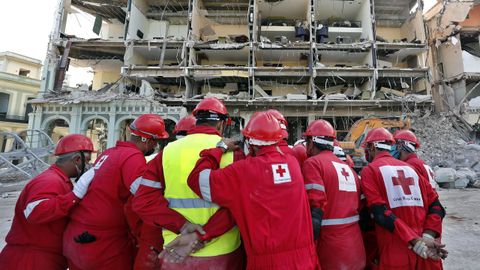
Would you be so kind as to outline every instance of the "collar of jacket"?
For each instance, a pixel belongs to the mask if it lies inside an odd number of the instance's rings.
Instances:
[[[71,182],[69,178],[65,173],[64,171],[59,168],[56,164],[52,164],[54,165],[51,165],[49,169],[54,171],[61,177],[62,177],[63,180],[68,183],[72,183]]]
[[[406,163],[408,160],[414,159],[418,159],[418,157],[415,153],[411,153],[410,156],[409,154],[405,160]]]
[[[375,160],[386,157],[392,157],[389,152],[383,151],[385,152],[382,152],[377,155],[376,156],[374,159]]]
[[[187,134],[189,135],[194,134],[208,134],[221,136],[221,135],[215,127],[209,126],[196,126],[189,130]]]

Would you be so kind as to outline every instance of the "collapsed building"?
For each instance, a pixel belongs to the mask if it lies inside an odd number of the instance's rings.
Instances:
[[[290,144],[300,138],[308,123],[318,118],[323,118],[333,122],[341,139],[355,121],[366,116],[391,117],[405,117],[431,111],[433,107],[430,70],[428,64],[429,43],[423,17],[423,1],[401,0],[393,2],[385,0],[233,0],[228,2],[217,0],[127,0],[106,1],[102,0],[60,0],[46,60],[40,96],[33,102],[34,110],[30,118],[30,127],[49,131],[56,125],[67,127],[71,133],[95,134],[102,143],[101,150],[128,136],[125,128],[130,121],[142,113],[157,113],[166,119],[169,131],[179,119],[188,114],[203,97],[214,96],[223,99],[234,121],[227,135],[235,135],[255,111],[276,107],[289,120]],[[67,22],[79,11],[95,16],[93,30],[100,38],[86,39],[65,32]],[[69,65],[93,67],[94,77],[89,87],[71,88],[63,84]]]

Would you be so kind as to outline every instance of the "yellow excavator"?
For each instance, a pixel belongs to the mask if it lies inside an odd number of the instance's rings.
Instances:
[[[400,117],[402,118],[367,118],[361,119],[354,123],[350,129],[344,140],[339,142],[340,145],[344,150],[347,154],[351,155],[354,161],[356,168],[360,168],[365,165],[364,152],[361,145],[365,138],[368,131],[374,128],[383,127],[391,131],[392,133],[400,129],[410,129],[411,124],[409,118]]]

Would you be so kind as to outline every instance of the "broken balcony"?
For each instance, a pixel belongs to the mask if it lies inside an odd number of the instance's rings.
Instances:
[[[370,1],[366,0],[338,1],[324,0],[320,0],[316,2],[316,12],[315,16],[317,29],[312,33],[315,33],[317,43],[330,45],[334,47],[337,45],[342,49],[342,44],[350,44],[350,47],[362,47],[364,43],[372,41],[373,39],[370,5]]]
[[[308,0],[284,0],[282,1],[258,1],[256,4],[256,22],[257,27],[255,30],[257,41],[261,48],[276,48],[301,47],[308,47],[311,32],[309,20],[309,7]]]
[[[389,49],[402,49],[411,46],[414,48],[424,47],[426,43],[426,34],[422,14],[422,10],[418,7],[420,6],[417,0],[399,0],[394,2],[386,0],[375,0],[376,41],[380,48]]]

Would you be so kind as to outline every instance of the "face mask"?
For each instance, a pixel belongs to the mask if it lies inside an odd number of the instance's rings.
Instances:
[[[401,158],[400,157],[400,150],[399,152],[396,146],[393,146],[390,152],[391,156],[397,159]]]

